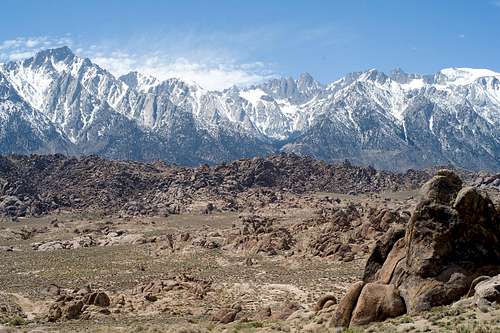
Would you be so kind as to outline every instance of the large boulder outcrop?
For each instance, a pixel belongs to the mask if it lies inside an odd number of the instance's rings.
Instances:
[[[365,268],[363,277],[363,281],[368,282],[374,282],[377,278],[377,274],[380,270],[384,264],[389,254],[398,240],[404,237],[405,231],[404,227],[400,225],[395,225],[389,229],[381,239],[377,241],[367,261]]]
[[[351,319],[352,313],[356,306],[358,299],[365,284],[363,281],[358,281],[352,285],[348,291],[339,304],[334,314],[332,322],[333,326],[338,327],[345,327],[349,326]]]
[[[391,229],[375,246],[367,262],[363,279],[364,285],[352,307],[353,297],[348,293],[346,297],[352,306],[338,308],[332,323],[336,326],[361,325],[399,315],[407,312],[411,314],[437,306],[446,305],[458,300],[468,292],[474,279],[484,275],[492,276],[500,272],[500,216],[492,202],[486,194],[473,187],[462,187],[462,182],[456,174],[448,170],[440,170],[434,177],[421,187],[422,198],[415,209],[406,227],[404,234],[399,230]]]
[[[399,293],[398,289],[392,284],[369,283],[365,285],[360,294],[355,308],[352,314],[350,325],[357,326],[363,325],[375,321],[380,321],[392,317],[396,317],[405,313],[406,313],[406,309],[405,304]]]

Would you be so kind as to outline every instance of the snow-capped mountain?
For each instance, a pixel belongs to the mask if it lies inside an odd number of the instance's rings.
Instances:
[[[0,145],[2,153],[54,153],[58,152],[67,153],[73,153],[71,144],[62,131],[40,112],[33,108],[19,96],[17,92],[2,73],[0,71]]]
[[[149,75],[145,75],[136,71],[134,71],[121,76],[118,79],[126,84],[130,88],[135,90],[139,92],[146,92],[152,87],[157,85],[161,82],[154,77]]]
[[[327,86],[319,83],[308,74],[302,74],[298,79],[288,78],[275,79],[246,88],[235,87],[222,91],[208,91],[197,85],[174,78],[164,81],[134,71],[118,78],[87,59],[78,57],[67,47],[41,51],[32,58],[0,65],[0,132],[3,138],[16,137],[15,141],[0,141],[0,153],[33,152],[96,153],[110,158],[147,160],[162,159],[183,164],[209,163],[282,151],[306,154],[325,160],[350,160],[383,168],[402,169],[447,164],[476,169],[500,169],[500,74],[489,70],[458,68],[443,69],[434,75],[408,74],[399,69],[387,74],[374,70],[349,74]],[[15,133],[16,124],[22,122],[27,134],[20,136]]]

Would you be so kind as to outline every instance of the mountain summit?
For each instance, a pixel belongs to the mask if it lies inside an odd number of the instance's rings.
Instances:
[[[382,168],[399,170],[445,164],[467,168],[496,170],[500,168],[500,74],[486,69],[449,68],[432,75],[409,74],[398,68],[387,74],[374,69],[350,74],[328,85],[323,85],[306,72],[297,78],[277,78],[246,88],[235,87],[222,91],[207,91],[197,85],[174,79],[163,81],[134,71],[117,78],[88,59],[78,57],[67,47],[42,51],[27,59],[0,65],[0,131],[5,137],[0,143],[0,153],[60,152],[71,154],[98,154],[109,158],[144,160],[161,159],[182,164],[209,163],[282,151],[307,155],[326,160],[351,160],[356,163],[373,165]],[[15,135],[19,128],[24,128],[23,135]]]

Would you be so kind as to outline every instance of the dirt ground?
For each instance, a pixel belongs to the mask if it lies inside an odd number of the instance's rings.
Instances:
[[[327,331],[320,325],[332,315],[325,311],[320,317],[313,308],[321,296],[332,295],[339,301],[351,283],[359,279],[370,248],[382,231],[371,231],[365,239],[335,240],[349,245],[349,254],[344,256],[337,253],[326,256],[311,254],[308,249],[328,223],[322,219],[324,206],[330,207],[337,213],[357,206],[355,216],[347,216],[350,224],[346,231],[339,230],[337,234],[356,238],[356,230],[361,230],[364,223],[371,220],[375,210],[411,211],[418,194],[414,192],[387,192],[378,194],[349,195],[330,193],[317,193],[293,197],[246,212],[221,212],[201,213],[194,209],[189,213],[161,217],[139,216],[105,216],[88,212],[61,212],[38,218],[3,219],[0,224],[0,323],[5,325],[0,331],[18,330],[28,332],[306,332]],[[452,310],[444,308],[431,315],[399,318],[366,328],[372,331],[435,331],[463,327],[465,333],[474,322],[470,309],[450,312],[445,321],[436,314]],[[103,291],[109,296],[110,304],[104,308],[89,305],[77,318],[49,320],[51,306],[63,295],[76,294],[87,286],[93,291]],[[245,217],[255,215],[273,225],[264,231],[243,231]],[[234,321],[226,324],[213,319],[217,312],[239,308]],[[498,313],[484,319],[474,312],[479,324],[499,325]],[[272,315],[262,316],[268,307]]]

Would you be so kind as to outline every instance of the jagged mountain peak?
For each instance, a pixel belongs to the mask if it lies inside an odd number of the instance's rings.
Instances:
[[[308,72],[304,72],[300,74],[298,78],[298,82],[302,82],[310,84],[314,82],[314,80],[313,76],[309,73]]]
[[[500,73],[488,69],[462,68],[453,67],[451,68],[445,68],[432,75],[411,74],[406,72],[400,68],[396,68],[392,70],[387,74],[377,69],[370,69],[365,71],[349,73],[342,78],[330,84],[330,87],[338,85],[339,83],[348,84],[358,81],[369,81],[384,84],[390,80],[402,85],[417,86],[415,81],[419,80],[419,86],[426,84],[430,86],[435,85],[441,86],[446,85],[451,85],[462,86],[471,84],[480,79],[492,78],[500,81]]]
[[[208,91],[195,84],[175,77],[162,81],[134,70],[117,78],[89,60],[78,57],[68,47],[41,51],[27,60],[0,65],[0,98],[0,117],[8,105],[17,105],[16,118],[22,106],[31,105],[34,122],[41,118],[41,127],[51,126],[61,133],[64,142],[70,140],[76,152],[97,153],[114,158],[167,158],[173,161],[204,161],[213,162],[281,150],[308,154],[321,159],[353,159],[361,163],[371,163],[378,167],[399,169],[428,166],[435,162],[448,161],[456,165],[475,168],[500,168],[500,75],[492,71],[461,68],[444,69],[432,76],[407,73],[400,68],[387,73],[374,69],[351,73],[325,87],[308,73],[302,73],[296,78],[288,77],[276,78],[248,87],[234,87],[221,91]]]
[[[384,84],[389,78],[385,73],[376,69],[370,69],[360,75],[359,80],[362,81],[369,81],[376,82],[382,84]]]
[[[75,55],[71,49],[67,46],[62,46],[60,47],[42,50],[36,53],[34,57],[37,58],[42,58],[46,57],[51,56],[58,59],[63,59],[71,57],[74,57]]]
[[[25,67],[39,68],[43,68],[51,70],[60,70],[66,65],[70,65],[77,57],[71,50],[68,46],[64,46],[58,48],[42,50],[36,53],[31,57],[21,61],[8,63],[7,66],[11,66],[13,67],[21,65]]]
[[[423,77],[422,75],[416,74],[408,73],[401,68],[396,68],[392,70],[391,70],[388,75],[391,79],[392,80],[399,83],[400,84],[408,84],[413,80],[418,79],[422,79]]]
[[[304,103],[314,97],[317,93],[325,88],[321,83],[317,81],[308,73],[303,73],[296,79],[290,76],[286,77],[273,78],[260,84],[252,86],[242,90],[251,90],[260,89],[275,99],[287,99],[296,104]]]
[[[161,82],[156,78],[154,76],[143,74],[137,71],[132,71],[119,77],[118,79],[126,84],[132,89],[142,92],[148,91],[152,87],[157,85]]]
[[[156,82],[153,86],[155,91],[160,93],[166,92],[169,94],[173,94],[172,97],[176,96],[177,97],[190,95],[194,95],[199,96],[210,92],[193,81],[187,81],[176,77],[172,77],[162,81]]]
[[[314,92],[324,88],[322,84],[321,83],[314,79],[312,75],[306,72],[300,74],[296,82],[298,89],[301,93],[314,93]]]

